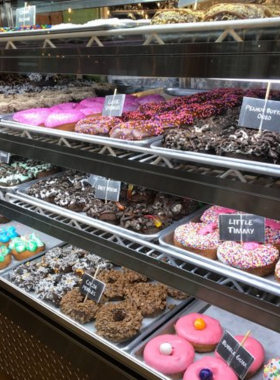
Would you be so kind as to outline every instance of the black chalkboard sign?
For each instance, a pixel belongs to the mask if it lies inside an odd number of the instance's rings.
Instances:
[[[36,7],[35,5],[33,6],[29,6],[21,8],[16,9],[16,26],[35,25],[36,23]]]
[[[265,242],[265,218],[251,214],[230,214],[232,215],[224,214],[219,214],[219,225],[220,241],[228,241],[251,242]]]
[[[228,364],[241,379],[245,377],[249,369],[255,358],[242,346],[241,347],[240,343],[226,330],[221,340],[216,349],[216,351]]]
[[[125,95],[121,94],[117,94],[119,95],[110,95],[105,97],[105,101],[102,112],[102,116],[121,116],[123,111],[123,108],[125,100]]]
[[[119,201],[121,182],[107,179],[99,179],[101,178],[97,179],[94,186],[95,186],[95,198],[106,200],[115,201]]]
[[[80,286],[80,292],[92,300],[98,303],[100,303],[99,302],[106,287],[106,284],[102,282],[87,274],[85,274],[82,279],[82,282]]]
[[[241,109],[238,125],[244,127],[255,129],[269,130],[279,132],[280,130],[280,101],[275,101],[259,99],[244,97]]]
[[[4,151],[0,151],[0,162],[8,164],[10,161],[10,155],[11,157],[10,153]]]

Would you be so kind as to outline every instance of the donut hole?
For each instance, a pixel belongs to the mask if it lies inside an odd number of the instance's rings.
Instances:
[[[120,322],[124,320],[126,315],[125,311],[121,309],[117,309],[113,311],[113,320],[116,322]]]

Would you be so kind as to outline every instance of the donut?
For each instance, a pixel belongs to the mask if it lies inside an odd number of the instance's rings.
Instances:
[[[101,305],[92,300],[88,299],[85,302],[85,295],[81,294],[79,288],[74,288],[65,294],[62,298],[60,302],[60,311],[74,320],[82,324],[84,324],[93,321],[98,310],[100,309]]]
[[[198,254],[204,257],[211,259],[217,259],[217,249],[220,242],[219,239],[219,233],[217,224],[215,223],[208,224],[204,223],[193,223],[191,222],[180,226],[175,229],[173,239],[174,245],[181,248]]]
[[[145,346],[143,354],[144,362],[151,367],[163,374],[166,375],[182,374],[189,366],[193,362],[195,354],[194,350],[191,344],[178,336],[169,334],[165,334],[156,337],[150,340]]]
[[[113,117],[93,116],[89,116],[85,118],[84,118],[78,122],[75,126],[75,132],[88,134],[93,135],[107,135],[113,127],[117,126],[121,121],[118,119]]]
[[[121,271],[115,270],[103,270],[98,274],[97,279],[103,282],[107,285],[106,286],[104,293],[107,299],[113,301],[120,300],[124,299],[124,289],[123,274]]]
[[[51,107],[50,110],[51,111],[58,111],[62,110],[63,111],[70,110],[76,108],[77,104],[77,103],[72,102],[68,102],[66,103],[61,103]]]
[[[13,116],[13,120],[14,120],[20,123],[28,124],[34,126],[38,126],[44,124],[45,121],[47,117],[51,112],[52,111],[48,108],[37,108],[33,109],[30,109],[22,111],[16,112]]]
[[[278,282],[280,282],[280,260],[279,260],[276,265],[275,270],[275,277]]]
[[[160,95],[156,94],[152,94],[150,95],[142,96],[137,98],[137,101],[142,105],[144,104],[156,102],[156,103],[161,102],[165,102],[165,98]]]
[[[280,378],[280,357],[277,357],[272,359],[264,366],[263,377],[264,380],[279,380]]]
[[[132,286],[126,287],[124,290],[126,298],[127,298],[134,302],[144,317],[154,317],[161,313],[166,309],[167,288],[164,284],[141,283],[137,283]]]
[[[265,243],[268,243],[274,245],[279,251],[280,249],[280,221],[278,221],[271,219],[266,219],[265,222]]]
[[[0,224],[4,224],[9,222],[12,220],[6,217],[2,214],[0,214]]]
[[[84,114],[78,110],[72,109],[68,110],[57,110],[51,111],[47,117],[46,118],[44,123],[45,127],[52,128],[54,128],[63,125],[71,125],[75,123],[84,118]]]
[[[265,356],[265,352],[263,347],[261,343],[257,340],[251,337],[247,337],[247,338],[243,344],[243,347],[254,357],[254,361],[253,362],[249,368],[247,373],[244,379],[248,379],[254,376],[256,373],[262,366],[264,362]],[[241,343],[243,340],[244,336],[240,335],[234,337],[237,341]],[[221,358],[219,354],[215,351],[215,356],[219,358]]]
[[[4,245],[8,246],[11,240],[12,239],[17,237],[20,235],[16,232],[16,228],[13,226],[9,226],[11,227],[5,227],[0,229],[0,245]]]
[[[214,357],[206,356],[199,360],[189,366],[184,375],[183,380],[202,380],[206,379],[211,380],[238,380],[237,376],[231,368],[222,360]]]
[[[219,222],[219,215],[222,214],[239,214],[240,212],[236,210],[219,206],[213,206],[204,211],[204,212],[200,218],[201,221],[205,223],[214,223],[218,224]]]
[[[10,250],[8,247],[4,246],[0,246],[0,270],[4,269],[5,268],[10,265],[11,261],[11,257]]]
[[[148,120],[146,121],[141,121],[141,124],[137,121],[124,122],[117,125],[111,129],[110,133],[110,137],[115,138],[126,140],[141,140],[146,137],[155,136],[163,134],[164,130],[160,122],[155,121],[153,122]]]
[[[137,335],[142,325],[143,317],[141,313],[133,303],[127,300],[120,302],[114,303],[110,303],[103,306],[96,314],[96,319],[95,326],[97,334],[113,342],[120,343],[128,340],[132,338]]]
[[[209,352],[213,351],[219,342],[223,335],[223,331],[219,321],[211,317],[202,314],[196,313],[191,313],[178,319],[175,325],[175,328],[177,335],[190,342],[194,346],[195,351],[200,352]]]
[[[87,98],[81,101],[77,107],[78,108],[79,106],[83,106],[83,108],[87,108],[92,106],[94,105],[101,104],[103,107],[104,101],[105,103],[105,98],[103,97],[96,97],[94,98]]]
[[[168,287],[167,290],[168,296],[169,296],[177,300],[181,300],[185,299],[189,297],[189,294],[186,293],[176,289],[172,287]]]
[[[124,281],[125,281],[131,284],[141,282],[147,282],[148,280],[148,278],[146,276],[131,270],[126,268],[124,268],[123,271]]]
[[[16,260],[21,261],[31,257],[41,252],[45,249],[45,245],[33,232],[33,234],[20,237],[13,238],[9,244],[9,249],[10,249],[13,256]]]
[[[262,244],[254,242],[250,242],[242,243],[230,241],[226,241],[221,244],[218,248],[217,253],[218,259],[224,263],[250,273],[260,276],[265,276],[270,274],[274,272],[275,266],[279,258],[279,252],[277,248],[270,244]]]

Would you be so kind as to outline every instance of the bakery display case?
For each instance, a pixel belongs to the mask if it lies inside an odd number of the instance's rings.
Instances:
[[[228,324],[245,325],[258,331],[262,338],[266,332],[273,341],[278,339],[280,331],[280,284],[272,277],[260,277],[193,254],[186,255],[180,248],[172,246],[170,238],[175,226],[149,239],[75,212],[28,196],[30,184],[24,184],[14,189],[1,189],[0,213],[18,222],[113,262],[115,266],[131,269],[154,280],[188,293],[191,297],[152,323],[146,323],[141,336],[130,344],[115,344],[75,321],[59,312],[57,308],[34,295],[24,291],[11,282],[12,271],[0,275],[1,323],[1,347],[9,347],[9,359],[0,360],[0,368],[17,380],[21,372],[27,380],[33,378],[32,372],[42,379],[64,378],[71,379],[114,378],[131,379],[165,379],[167,378],[143,363],[143,345],[159,332],[170,332],[172,320],[198,306],[194,298],[200,299],[198,309],[217,315],[221,314]],[[85,75],[114,75],[195,78],[209,79],[214,83],[230,83],[233,87],[236,80],[262,89],[262,98],[266,95],[267,87],[275,88],[276,100],[280,77],[279,34],[280,17],[271,18],[162,25],[140,25],[135,22],[114,24],[105,21],[82,27],[62,27],[57,29],[7,32],[0,33],[1,56],[0,61],[1,73],[24,73],[28,72]],[[7,152],[104,177],[205,203],[234,209],[274,219],[279,219],[279,157],[268,162],[266,155],[262,161],[215,154],[203,151],[180,150],[159,137],[138,141],[131,141],[92,135],[16,122],[12,114],[16,108],[2,115],[0,123],[0,150]],[[32,360],[24,366],[11,360],[19,344],[32,353]],[[185,89],[160,90],[168,100],[171,95],[182,94]],[[270,138],[272,152],[279,154],[274,139],[275,135]],[[190,221],[200,217],[200,210],[190,217]],[[13,345],[8,345],[11,336],[15,336]],[[73,101],[80,101],[82,97],[77,96]]]

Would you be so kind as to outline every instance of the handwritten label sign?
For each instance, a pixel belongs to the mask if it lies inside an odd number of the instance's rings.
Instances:
[[[85,274],[84,276],[83,274],[82,282],[80,286],[80,292],[88,298],[98,303],[99,303],[103,293],[106,287],[106,284],[87,274]]]
[[[16,26],[35,25],[36,23],[36,7],[35,5],[33,6],[29,6],[21,8],[16,9]]]
[[[3,151],[0,151],[0,162],[8,164],[10,162],[10,158],[11,154],[7,152]]]
[[[279,132],[280,130],[280,102],[276,101],[266,100],[244,97],[241,109],[238,125],[244,127],[254,129],[258,129],[261,127],[262,130],[267,130]]]
[[[105,101],[102,112],[102,116],[121,116],[122,114],[126,95],[120,94],[118,95],[110,95],[105,97]]]
[[[113,201],[119,201],[121,182],[117,181],[102,179],[97,179],[96,183],[95,184],[95,198]]]
[[[179,0],[178,6],[179,8],[189,6],[193,4],[194,4],[207,1],[208,0]]]
[[[265,218],[251,214],[230,214],[232,215],[224,214],[219,214],[219,224],[220,240],[225,241],[231,241],[254,242],[265,242]]]
[[[87,179],[87,181],[91,186],[95,187],[96,182],[100,179],[104,179],[104,177],[92,174],[91,173]]]
[[[216,351],[228,364],[241,379],[245,377],[251,365],[255,359],[243,346],[241,346],[239,342],[227,331],[226,331],[216,349]]]

